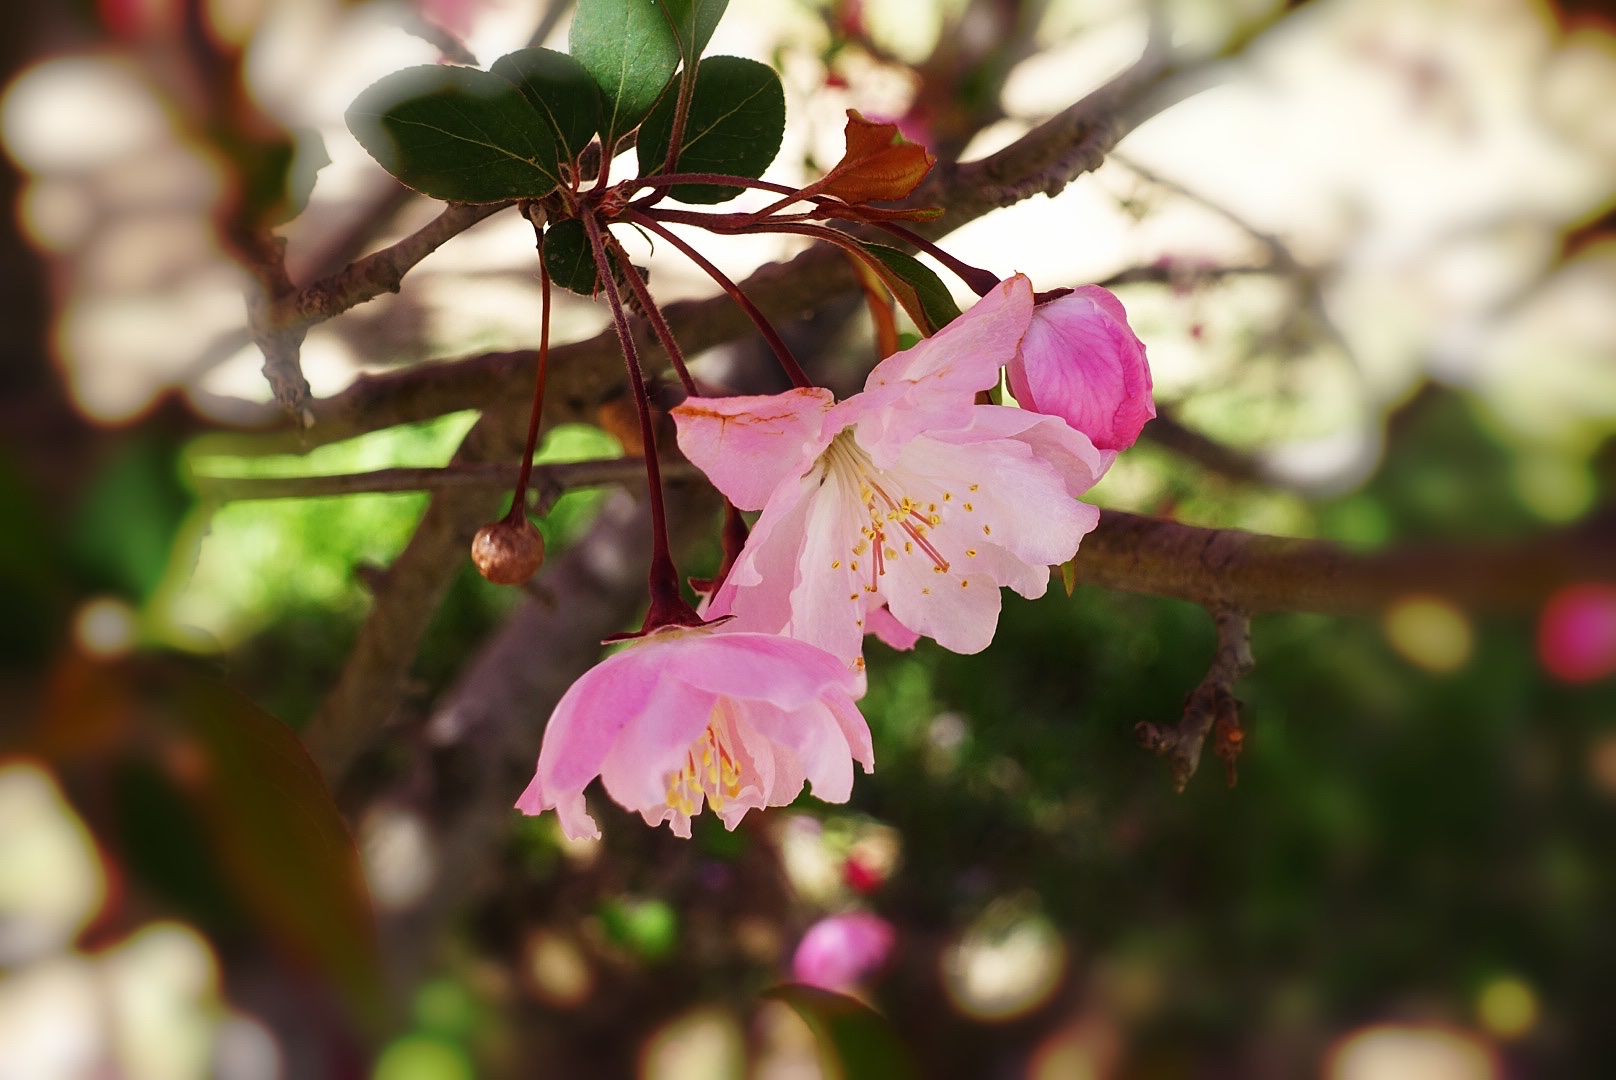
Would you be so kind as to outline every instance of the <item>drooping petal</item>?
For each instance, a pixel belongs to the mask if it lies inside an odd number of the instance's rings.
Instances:
[[[874,771],[874,758],[872,737],[868,725],[851,697],[832,694],[825,699],[847,742],[853,760],[859,763],[867,774]]]
[[[866,631],[872,634],[889,647],[899,651],[907,651],[914,648],[920,636],[897,621],[886,606],[871,608],[866,614]]]
[[[1022,407],[1060,418],[1089,437],[1100,450],[1123,450],[1134,443],[1146,421],[1155,416],[1151,377],[1144,346],[1127,323],[1125,311],[1114,295],[1099,286],[1085,286],[1035,309],[1023,341],[1008,369],[1010,389]]]
[[[577,680],[560,699],[546,727],[537,770],[547,798],[557,799],[565,791],[581,791],[597,774],[624,726],[640,718],[662,678],[653,653],[644,652],[648,645],[634,645],[608,657]]]
[[[659,684],[643,712],[631,722],[622,726],[599,771],[605,790],[616,802],[634,811],[667,805],[667,776],[681,768],[692,745],[708,727],[718,695],[690,686],[675,675],[676,669],[670,664],[669,674]]]
[[[747,510],[761,510],[777,487],[805,471],[822,448],[818,442],[824,417],[834,401],[830,390],[810,386],[772,395],[711,398],[691,397],[672,410],[680,449],[736,507]]]
[[[854,777],[851,752],[846,737],[830,708],[821,701],[790,713],[773,709],[751,711],[745,718],[753,727],[772,742],[789,748],[794,752],[815,797],[825,802],[842,803],[850,797]]]
[[[768,704],[787,711],[800,709],[821,697],[830,686],[850,691],[857,681],[850,669],[829,653],[798,640],[774,634],[741,632],[721,632],[702,639],[700,648],[688,650],[680,659],[676,677],[689,685],[712,694]]]

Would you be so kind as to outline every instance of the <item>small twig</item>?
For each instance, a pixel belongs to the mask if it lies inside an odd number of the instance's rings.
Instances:
[[[499,490],[509,485],[512,474],[520,468],[520,462],[479,463],[433,468],[390,468],[358,473],[286,477],[228,477],[202,474],[193,477],[199,497],[211,503],[270,499],[327,497],[359,494],[474,489]],[[529,484],[542,503],[548,493],[604,484],[633,483],[644,479],[644,459],[634,456],[534,465]],[[700,475],[693,466],[678,461],[663,464],[665,480],[691,480]]]
[[[278,329],[305,327],[327,319],[387,292],[397,292],[404,275],[446,241],[513,203],[503,202],[486,204],[451,204],[430,223],[392,245],[352,263],[336,273],[321,279],[277,300],[268,311],[268,324]]]
[[[1215,750],[1225,761],[1231,787],[1235,781],[1235,760],[1244,738],[1239,719],[1240,702],[1234,697],[1234,687],[1254,666],[1250,645],[1250,623],[1247,614],[1227,607],[1212,609],[1219,644],[1207,674],[1186,699],[1182,720],[1168,728],[1144,720],[1135,727],[1136,736],[1143,747],[1167,759],[1174,788],[1181,793],[1197,769],[1206,737],[1216,728],[1218,733]]]

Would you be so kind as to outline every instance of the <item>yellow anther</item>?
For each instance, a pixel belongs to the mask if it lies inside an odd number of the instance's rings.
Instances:
[[[896,557],[898,553],[894,548],[888,547],[884,549],[884,557],[887,559],[891,559]]]
[[[834,560],[831,564],[831,569],[835,570],[840,568],[841,564],[841,560]]]
[[[943,495],[943,500],[946,502],[951,501],[952,497],[952,493],[945,491]]]
[[[976,557],[978,553],[976,549],[967,549],[966,554],[969,557]]]
[[[963,509],[968,512],[972,512],[974,509],[973,505],[969,502],[963,503]]]
[[[970,484],[968,490],[975,493],[979,488],[979,484]]]
[[[930,525],[935,526],[940,525],[942,520],[940,514],[931,514],[927,519]]]
[[[960,585],[962,589],[968,587],[968,579],[961,579]]]
[[[991,535],[991,528],[988,524],[983,526],[983,531],[985,535]]]

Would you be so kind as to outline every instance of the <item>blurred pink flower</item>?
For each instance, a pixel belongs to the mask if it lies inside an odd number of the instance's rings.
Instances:
[[[789,634],[858,665],[866,628],[893,642],[903,638],[874,611],[886,604],[896,624],[960,653],[977,652],[992,640],[1000,608],[1000,585],[1033,599],[1046,592],[1050,566],[1069,560],[1098,519],[1098,510],[1077,500],[1101,473],[1101,456],[1087,437],[1060,420],[1024,410],[976,404],[976,394],[996,384],[1000,368],[1014,355],[1032,312],[1032,286],[1020,275],[1005,282],[938,334],[879,363],[860,394],[836,404],[827,389],[807,388],[761,397],[691,398],[674,410],[681,449],[738,508],[763,510],[709,613],[735,615],[739,629]]]
[[[1616,673],[1616,585],[1590,583],[1565,587],[1552,596],[1543,611],[1539,627],[1538,644],[1541,662],[1551,675],[1566,682],[1590,682]]]
[[[848,991],[880,967],[891,952],[895,939],[894,927],[873,913],[856,912],[826,917],[809,927],[793,957],[793,975],[797,981],[837,992]]]
[[[1117,452],[1133,445],[1145,423],[1156,414],[1152,396],[1152,383],[1144,346],[1129,327],[1123,306],[1112,293],[1100,286],[1084,286],[1035,308],[1026,334],[1008,369],[1009,388],[1023,408],[1059,417],[1084,434],[1105,454],[1107,468]]]
[[[675,835],[691,836],[690,820],[706,803],[732,829],[749,809],[790,803],[809,781],[816,797],[829,802],[845,802],[851,791],[855,759],[870,772],[874,761],[868,728],[852,697],[860,681],[842,661],[808,644],[776,635],[678,628],[660,631],[638,640],[585,673],[559,701],[546,729],[535,776],[515,805],[529,815],[556,808],[564,832],[571,839],[598,837],[599,831],[585,807],[583,790],[598,774],[609,796],[653,825],[667,821]]]

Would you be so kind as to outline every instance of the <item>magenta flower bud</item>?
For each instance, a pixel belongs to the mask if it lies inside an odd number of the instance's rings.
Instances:
[[[1550,674],[1561,681],[1572,683],[1592,682],[1616,673],[1616,586],[1602,583],[1584,583],[1563,588],[1552,596],[1543,611],[1539,627],[1538,642],[1540,660]]]
[[[1103,451],[1120,451],[1134,444],[1145,422],[1156,415],[1152,394],[1152,383],[1144,346],[1129,327],[1123,305],[1110,291],[1089,284],[1036,307],[1024,338],[1008,367],[1009,388],[1023,408],[1061,418]]]
[[[825,917],[811,926],[799,944],[793,959],[793,975],[797,981],[835,992],[846,992],[881,967],[892,949],[895,937],[894,929],[886,920],[866,911]]]

